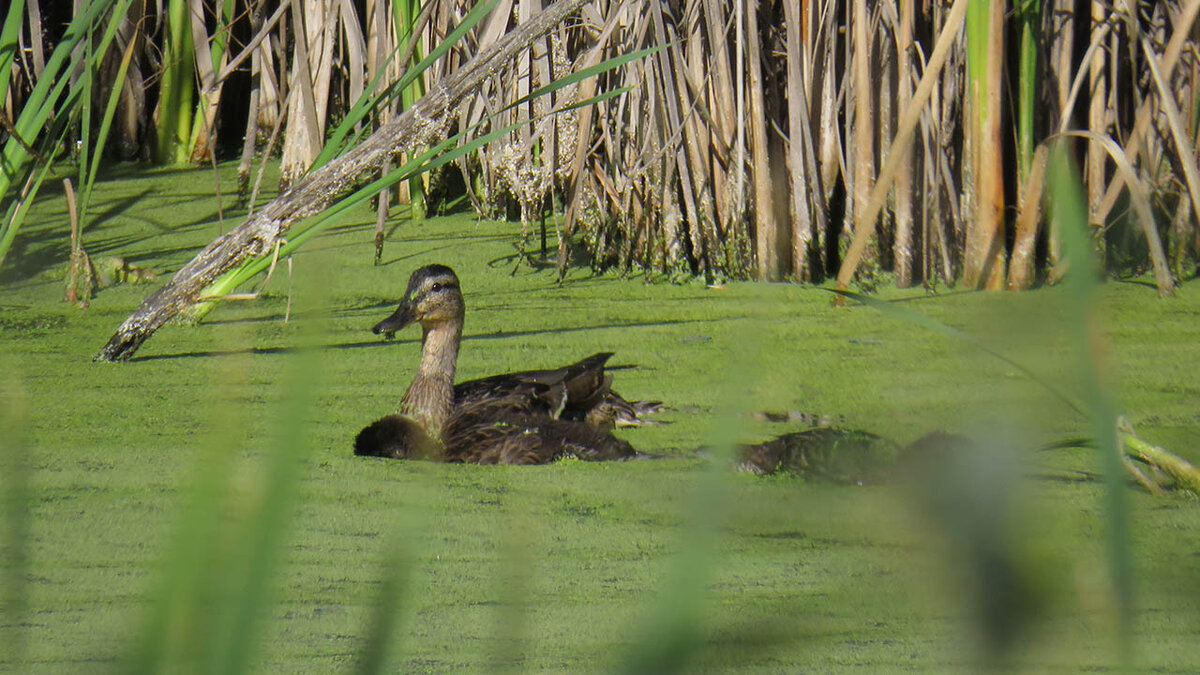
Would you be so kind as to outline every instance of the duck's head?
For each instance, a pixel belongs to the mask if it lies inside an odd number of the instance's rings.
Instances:
[[[463,320],[464,304],[458,279],[453,270],[445,265],[431,264],[420,268],[413,272],[409,280],[406,293],[397,310],[390,316],[373,327],[373,333],[391,335],[413,323],[420,322],[425,329],[433,328],[446,323]]]

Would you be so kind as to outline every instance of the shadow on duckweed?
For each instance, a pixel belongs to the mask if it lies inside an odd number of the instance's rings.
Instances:
[[[462,341],[519,339],[525,337],[547,335],[557,335],[591,331],[630,328],[641,328],[700,323],[710,324],[713,320],[699,319],[680,319],[652,322],[615,323],[537,330],[503,331],[463,336]],[[129,363],[182,359],[223,357],[249,354],[270,355],[294,354],[302,349],[293,345],[273,347],[254,347],[235,349],[194,351],[169,354],[136,355],[130,359]],[[395,344],[419,343],[421,339],[373,339],[320,345],[305,349],[314,349],[318,351],[331,351],[383,347]],[[257,323],[267,320],[260,317],[243,319],[223,320],[224,324]]]

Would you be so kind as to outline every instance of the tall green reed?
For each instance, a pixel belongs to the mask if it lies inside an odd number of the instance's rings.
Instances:
[[[166,37],[163,48],[163,69],[160,82],[160,91],[157,113],[155,160],[163,164],[183,164],[188,161],[191,150],[189,143],[192,127],[194,88],[193,84],[195,52],[191,37],[188,4],[187,0],[169,0],[167,8]]]
[[[682,672],[694,666],[705,651],[710,628],[711,610],[708,600],[708,590],[719,567],[721,532],[731,506],[730,485],[737,441],[744,433],[748,413],[772,394],[758,386],[758,379],[763,370],[771,366],[757,359],[773,312],[760,285],[745,285],[744,290],[748,295],[741,342],[730,361],[725,364],[720,408],[712,417],[707,435],[709,459],[699,470],[683,528],[679,535],[679,551],[671,562],[662,584],[660,597],[641,632],[641,638],[632,646],[622,667],[625,673]]]
[[[412,41],[414,46],[412,64],[402,64],[408,67],[414,67],[421,61],[420,36],[414,33],[414,28],[421,10],[420,0],[401,0],[393,4],[393,22],[396,32],[396,45],[404,45]],[[418,175],[407,180],[408,198],[412,218],[420,220],[426,214],[425,191],[422,176]],[[401,111],[409,108],[426,93],[424,70],[416,72],[411,84],[401,89]]]
[[[1127,666],[1131,663],[1134,596],[1129,514],[1125,476],[1117,439],[1117,413],[1105,374],[1108,369],[1105,354],[1102,318],[1099,309],[1100,278],[1091,240],[1088,235],[1088,212],[1081,180],[1062,142],[1051,150],[1048,174],[1052,214],[1062,238],[1064,256],[1071,267],[1064,282],[1070,297],[1068,322],[1075,355],[1078,381],[1105,481],[1104,517],[1107,528],[1107,553],[1118,628],[1114,641],[1118,660]]]
[[[376,675],[386,672],[395,672],[395,664],[404,641],[403,631],[405,615],[417,594],[412,578],[415,565],[413,552],[409,543],[412,539],[412,523],[397,526],[380,565],[380,588],[362,631],[365,641],[357,656],[355,671],[361,675]]]
[[[1105,374],[1108,369],[1105,356],[1102,316],[1099,310],[1100,268],[1095,258],[1093,243],[1088,236],[1086,203],[1080,178],[1061,142],[1052,145],[1047,177],[1051,214],[1062,237],[1064,255],[1070,267],[1064,282],[1067,289],[1067,325],[1073,354],[1077,355],[1075,386],[1066,391],[1049,377],[998,350],[976,336],[934,320],[896,304],[842,290],[830,289],[833,293],[850,298],[925,329],[961,341],[1014,367],[1088,421],[1105,484],[1103,511],[1107,529],[1106,554],[1114,602],[1115,662],[1128,666],[1132,659],[1134,587],[1126,474],[1118,441],[1117,410]]]
[[[1017,181],[1018,189],[1023,189],[1031,172],[1035,145],[1034,128],[1035,104],[1038,91],[1037,65],[1038,61],[1038,40],[1036,35],[1041,19],[1041,0],[1022,0],[1018,7],[1019,34],[1018,53],[1019,63],[1017,77],[1017,144],[1018,148]]]
[[[75,15],[47,62],[13,125],[14,135],[7,140],[0,151],[0,197],[8,202],[0,227],[0,266],[3,264],[41,186],[61,152],[62,144],[73,124],[80,120],[80,108],[90,111],[92,93],[90,85],[115,36],[118,27],[129,7],[131,0],[99,0],[87,4]],[[10,10],[0,34],[0,55],[15,49],[20,29],[21,15]],[[98,161],[102,143],[91,146],[88,138],[89,163]],[[108,95],[110,104],[119,94],[118,86]],[[71,74],[79,72],[82,76],[74,79]],[[7,87],[7,68],[4,79]]]
[[[16,0],[11,3],[3,24],[0,28],[0,100],[6,99],[12,79],[8,76],[15,61],[22,27],[22,17],[25,10],[25,0]]]

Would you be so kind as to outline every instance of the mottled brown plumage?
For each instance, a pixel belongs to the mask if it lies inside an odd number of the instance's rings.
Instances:
[[[819,427],[786,434],[762,443],[743,446],[739,449],[740,469],[758,474],[790,473],[812,479],[851,484],[879,483],[889,475],[896,459],[897,447],[894,442],[864,431]]]
[[[395,313],[374,327],[376,333],[390,334],[418,321],[423,329],[422,358],[415,377],[402,399],[399,414],[386,416],[364,429],[355,440],[355,454],[403,458],[434,458],[450,462],[525,464],[545,463],[568,455],[589,460],[625,459],[637,454],[629,444],[607,431],[615,426],[633,426],[651,423],[640,416],[660,410],[659,402],[626,400],[611,390],[612,375],[603,370],[612,353],[599,353],[559,369],[522,371],[453,384],[465,309],[458,279],[449,267],[431,264],[412,273],[404,299]]]

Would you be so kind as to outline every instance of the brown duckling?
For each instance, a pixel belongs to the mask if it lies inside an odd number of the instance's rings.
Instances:
[[[894,442],[871,433],[863,431],[828,427],[815,427],[806,430],[784,434],[762,443],[741,446],[738,450],[740,470],[758,474],[791,473],[810,479],[849,484],[879,483],[888,475],[896,459],[897,447]]]
[[[395,313],[372,328],[376,334],[391,334],[419,321],[423,329],[422,358],[415,377],[401,400],[399,414],[386,416],[361,431],[355,441],[355,454],[403,458],[428,458],[451,462],[532,464],[549,462],[568,455],[588,460],[626,459],[637,454],[628,443],[611,435],[609,428],[651,423],[640,416],[660,410],[660,402],[626,400],[611,390],[612,375],[603,370],[612,353],[599,353],[561,368],[510,373],[454,384],[455,369],[461,338],[465,307],[458,277],[445,265],[427,265],[412,273],[405,296]]]

